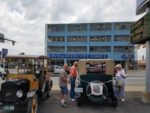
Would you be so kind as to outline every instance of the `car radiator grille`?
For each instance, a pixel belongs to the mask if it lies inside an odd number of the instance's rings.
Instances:
[[[17,87],[15,85],[11,84],[4,84],[6,85],[2,85],[2,90],[1,88],[2,93],[1,91],[2,95],[2,100],[5,101],[16,101],[18,99],[16,95]]]

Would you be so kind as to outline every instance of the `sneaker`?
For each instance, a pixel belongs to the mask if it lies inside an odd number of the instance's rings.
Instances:
[[[71,99],[71,101],[75,101],[75,99]]]
[[[61,106],[64,107],[68,107],[68,105],[64,103],[61,103]]]
[[[126,100],[123,98],[120,100],[123,102]]]

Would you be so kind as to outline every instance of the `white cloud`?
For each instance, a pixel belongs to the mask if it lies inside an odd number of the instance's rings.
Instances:
[[[44,50],[45,30],[45,24],[48,23],[61,23],[82,22],[101,22],[108,21],[106,22],[119,21],[133,21],[137,20],[140,16],[136,16],[135,14],[135,10],[136,0],[81,0],[14,0],[0,0],[1,7],[0,8],[0,32],[5,34],[5,37],[16,41],[17,42],[15,46],[12,46],[10,42],[3,44],[0,43],[0,49],[3,48],[8,48],[10,54],[19,54],[20,52],[24,52],[27,54],[44,54]]]

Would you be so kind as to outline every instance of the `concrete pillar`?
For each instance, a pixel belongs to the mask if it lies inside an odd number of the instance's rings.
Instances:
[[[145,103],[150,103],[150,41],[147,41],[146,44],[146,91],[142,93],[142,101]]]

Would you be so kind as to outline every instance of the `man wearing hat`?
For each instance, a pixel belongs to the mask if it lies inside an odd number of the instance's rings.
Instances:
[[[119,91],[118,90],[118,95],[120,99],[121,97],[121,101],[124,102],[125,100],[125,87],[126,79],[125,81],[126,77],[126,74],[124,69],[123,69],[121,64],[117,64],[115,67],[117,71],[116,74],[116,79]]]

